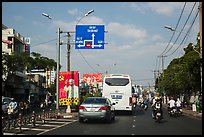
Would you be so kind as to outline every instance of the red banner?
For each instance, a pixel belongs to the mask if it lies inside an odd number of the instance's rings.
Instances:
[[[69,72],[60,72],[59,77],[59,97],[61,104],[72,104],[75,100],[77,103],[79,96],[79,75],[78,71],[71,71]],[[77,104],[76,102],[75,104]]]
[[[93,74],[83,74],[83,82],[87,83],[89,85],[95,83],[103,82],[102,81],[102,73],[95,73]]]

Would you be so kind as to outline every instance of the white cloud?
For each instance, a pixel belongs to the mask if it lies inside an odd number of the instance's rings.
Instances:
[[[143,14],[147,14],[148,12],[152,12],[152,11],[157,13],[160,14],[170,16],[174,14],[176,11],[177,13],[177,9],[182,9],[182,6],[185,4],[182,2],[145,2],[147,3],[143,2],[144,3],[140,2],[126,2],[122,4],[123,7],[127,7],[132,10],[135,11],[139,12]],[[148,10],[153,10],[151,11]]]
[[[77,24],[84,24],[82,25],[89,24],[105,24],[105,23],[102,18],[101,18],[94,16],[88,16],[86,17],[79,19],[81,18],[76,18],[78,19],[77,20],[81,19],[79,20],[81,21]]]
[[[148,5],[151,9],[157,13],[164,15],[170,16],[174,14],[177,9],[181,9],[181,7],[182,7],[184,3],[178,2],[149,2]]]
[[[77,9],[74,9],[66,11],[69,13],[67,14],[75,15],[83,13],[81,12]]]
[[[107,25],[108,31],[109,32],[112,34],[120,36],[124,38],[128,38],[141,39],[145,39],[147,36],[146,30],[137,28],[133,25],[127,24],[121,24],[116,22],[112,22]]]

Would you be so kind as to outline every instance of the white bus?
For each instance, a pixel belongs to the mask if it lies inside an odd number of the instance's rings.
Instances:
[[[125,74],[106,74],[103,80],[103,85],[102,96],[105,97],[109,98],[112,103],[115,103],[115,110],[119,110],[130,111],[131,113],[132,109],[132,86],[130,76]]]

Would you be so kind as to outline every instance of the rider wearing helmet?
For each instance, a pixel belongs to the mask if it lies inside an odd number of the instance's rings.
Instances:
[[[153,119],[155,119],[155,112],[156,114],[155,107],[156,103],[159,102],[160,104],[160,110],[162,119],[163,119],[163,115],[162,104],[162,98],[160,97],[158,92],[156,92],[154,97],[153,100],[152,106],[153,114],[152,112],[153,116]]]

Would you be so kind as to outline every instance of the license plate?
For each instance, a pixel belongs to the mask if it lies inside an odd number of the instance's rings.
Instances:
[[[122,95],[111,95],[111,98],[114,99],[122,99]]]
[[[90,111],[95,112],[95,108],[91,108]]]

